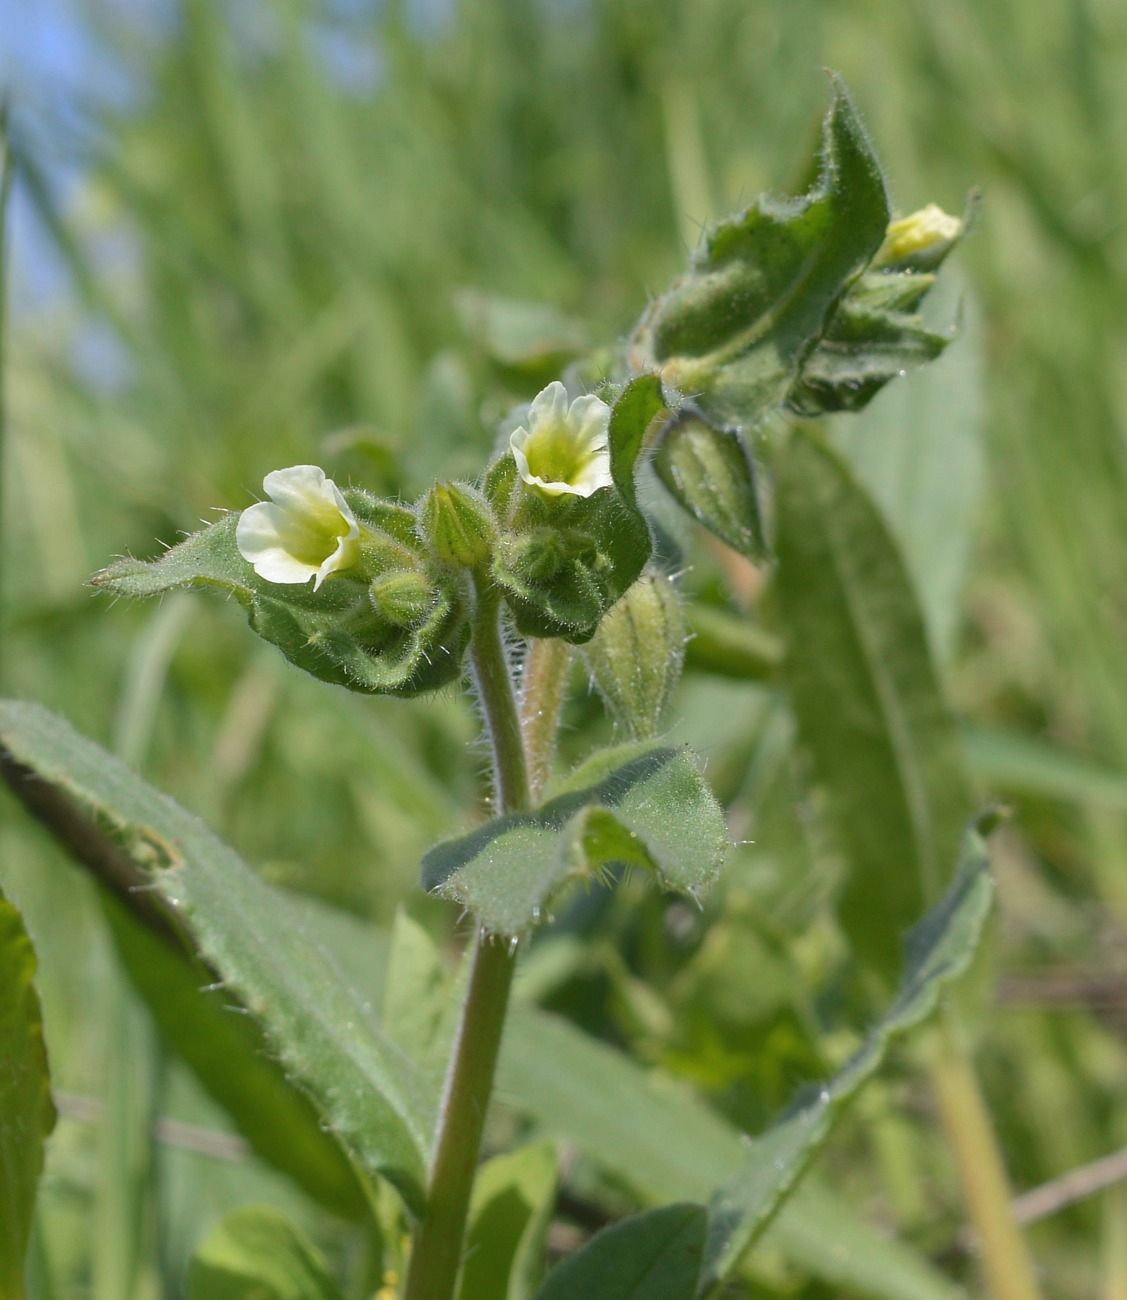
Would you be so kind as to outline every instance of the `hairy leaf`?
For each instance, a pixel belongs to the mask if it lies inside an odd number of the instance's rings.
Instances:
[[[56,1116],[51,1094],[40,1004],[35,987],[36,957],[18,910],[0,892],[0,1296],[20,1300],[24,1295],[24,1268],[38,1184],[43,1168],[46,1138],[53,1129]]]
[[[817,342],[842,294],[867,266],[884,239],[890,214],[882,172],[844,84],[835,78],[833,102],[824,123],[817,177],[810,191],[801,198],[781,200],[767,196],[709,231],[693,258],[691,271],[653,304],[640,323],[633,342],[632,359],[637,368],[658,368],[667,387],[689,396],[717,425],[749,428],[783,401],[806,357]]]
[[[812,758],[815,777],[825,791],[833,831],[847,858],[848,872],[840,901],[840,915],[858,956],[893,982],[900,966],[900,936],[942,891],[957,853],[970,805],[955,734],[936,680],[920,611],[896,545],[875,506],[835,454],[799,432],[784,456],[779,478],[779,600],[788,646],[784,672],[798,724],[800,739]]]
[[[497,818],[468,835],[437,845],[423,859],[423,885],[470,908],[483,926],[495,933],[517,935],[536,923],[565,884],[593,880],[608,866],[647,867],[665,888],[696,894],[715,876],[728,844],[722,813],[687,750],[642,743],[618,747],[598,754],[549,791],[553,796],[539,809]]]
[[[889,1011],[870,1032],[863,1046],[830,1081],[799,1099],[788,1115],[752,1142],[738,1171],[710,1201],[708,1246],[701,1286],[702,1294],[728,1275],[768,1224],[822,1146],[851,1100],[880,1067],[891,1044],[933,1013],[942,994],[968,967],[978,945],[993,894],[985,844],[979,832],[971,830],[956,880],[944,898],[906,938],[907,967],[899,992]]]
[[[422,1205],[423,1169],[435,1099],[405,1055],[384,1036],[366,999],[345,977],[331,948],[319,942],[296,914],[221,841],[176,803],[145,784],[120,761],[74,731],[64,721],[35,705],[7,700],[0,705],[0,744],[14,759],[105,824],[192,933],[205,960],[264,1027],[272,1049],[313,1098],[337,1137],[365,1169],[389,1178],[414,1210]]]
[[[599,1042],[559,1018],[518,1004],[510,1015],[499,1064],[498,1094],[516,1112],[533,1117],[545,1132],[575,1144],[595,1162],[646,1201],[707,1200],[740,1169],[746,1148],[740,1135],[727,1121],[681,1089],[673,1088],[621,1052]],[[768,1242],[790,1261],[833,1287],[880,1300],[960,1300],[963,1294],[913,1249],[870,1226],[843,1200],[808,1177],[770,1225]]]
[[[320,1115],[307,1093],[295,1087],[269,1049],[269,1042],[256,1021],[245,1015],[226,988],[210,987],[215,976],[201,961],[173,947],[139,923],[115,900],[107,897],[105,905],[114,941],[128,976],[148,1006],[168,1047],[184,1060],[207,1093],[224,1110],[259,1158],[293,1179],[315,1200],[345,1218],[358,1219],[366,1214],[366,1200],[351,1163],[338,1142],[322,1129]],[[290,906],[294,925],[323,907],[312,900],[294,901],[279,895],[279,906]],[[335,919],[334,914],[324,913],[325,923]]]

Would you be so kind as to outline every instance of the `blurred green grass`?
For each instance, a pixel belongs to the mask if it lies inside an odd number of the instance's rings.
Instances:
[[[886,2],[879,0],[663,1],[344,6],[277,0],[246,8],[179,0],[170,25],[149,31],[91,0],[87,19],[137,88],[124,105],[93,105],[95,129],[54,140],[85,178],[65,208],[53,200],[47,159],[24,150],[19,175],[71,269],[74,297],[11,323],[4,495],[4,688],[54,705],[95,737],[127,746],[147,776],[199,811],[270,875],[382,920],[412,887],[419,853],[478,805],[482,762],[469,710],[451,690],[420,706],[347,699],[289,672],[244,635],[238,612],[197,601],[112,610],[82,585],[114,553],[148,554],[218,506],[245,506],[268,469],[304,460],[409,499],[436,473],[472,473],[492,445],[494,419],[542,376],[493,355],[464,290],[546,305],[583,322],[592,343],[616,339],[682,263],[699,227],[762,188],[792,183],[826,99],[825,65],[842,71],[864,111],[904,212],[933,200],[955,211],[972,185],[985,195],[977,228],[960,253],[983,387],[981,420],[941,393],[902,440],[931,436],[951,408],[987,467],[984,481],[922,454],[907,468],[954,499],[918,562],[948,545],[969,557],[945,670],[957,705],[975,722],[1089,761],[1061,779],[997,781],[1018,812],[999,859],[1003,916],[994,963],[1002,995],[983,1020],[984,1066],[1016,1185],[1028,1188],[1123,1144],[1127,959],[1124,818],[1106,783],[1127,780],[1127,233],[1127,13],[1111,0]],[[756,1125],[819,1065],[819,1033],[849,1006],[815,845],[795,814],[798,790],[786,733],[767,694],[695,677],[682,689],[683,728],[706,753],[735,824],[751,837],[714,906],[714,935],[682,957],[663,951],[663,908],[616,905],[603,928],[624,953],[570,990],[568,1006],[705,1088],[735,1117]],[[48,1028],[60,1087],[98,1096],[108,1067],[101,1028],[109,960],[85,891],[2,799],[2,872],[40,944]],[[889,1104],[852,1123],[837,1164],[875,1213],[940,1252],[961,1221],[950,1172],[907,1075],[885,1085]],[[1121,1296],[1124,1242],[1104,1228],[1124,1203],[1111,1194],[1072,1208],[1033,1231],[1053,1296]],[[64,1121],[52,1160],[43,1224],[60,1296],[86,1295],[91,1263],[75,1208],[100,1194],[87,1131]],[[191,1155],[169,1158],[166,1256],[149,1267],[172,1278],[194,1231],[223,1201]],[[576,700],[569,748],[602,725],[593,706]],[[694,554],[691,584],[708,595],[722,587],[708,554]],[[97,337],[113,366],[74,360]],[[217,1123],[182,1079],[185,1111]],[[638,974],[655,980],[659,1011],[639,991]],[[769,1294],[817,1294],[777,1278]]]

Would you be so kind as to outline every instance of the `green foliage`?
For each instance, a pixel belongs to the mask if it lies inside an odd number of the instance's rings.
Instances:
[[[189,1300],[341,1300],[341,1295],[318,1251],[286,1216],[269,1206],[252,1206],[230,1213],[198,1248],[190,1267],[187,1282]]]
[[[337,1142],[322,1127],[319,1113],[306,1094],[294,1088],[256,1021],[232,1009],[231,993],[215,985],[214,973],[204,963],[150,932],[112,899],[104,901],[107,919],[125,970],[151,1012],[167,1047],[188,1065],[205,1090],[229,1116],[257,1155],[295,1181],[311,1198],[349,1219],[362,1218],[367,1203],[352,1166]],[[300,925],[317,904],[313,900],[290,901],[291,924]]]
[[[529,1300],[543,1272],[543,1261],[547,1230],[554,1205],[557,1181],[557,1155],[553,1145],[539,1144],[494,1157],[483,1165],[475,1180],[458,1300]]]
[[[711,229],[693,258],[692,271],[648,309],[632,342],[636,364],[659,367],[665,386],[691,397],[707,417],[721,426],[752,428],[784,401],[810,351],[824,331],[841,296],[881,248],[890,216],[882,172],[846,89],[835,80],[833,102],[824,123],[817,178],[806,196],[790,200],[763,198],[745,211]]]
[[[943,899],[906,938],[907,963],[900,989],[889,1011],[870,1031],[863,1046],[827,1084],[799,1099],[792,1111],[751,1143],[740,1169],[711,1199],[708,1244],[700,1288],[705,1292],[729,1275],[752,1243],[760,1236],[809,1163],[828,1140],[843,1110],[879,1069],[892,1043],[932,1015],[942,995],[967,969],[976,953],[993,894],[985,845],[979,833],[971,831],[954,883]]]
[[[635,466],[648,428],[663,407],[660,383],[652,376],[640,376],[627,385],[613,404],[608,436],[614,486],[603,488],[588,497],[545,498],[516,480],[508,451],[486,477],[486,493],[502,520],[503,530],[493,567],[493,575],[504,591],[519,631],[525,636],[562,637],[578,645],[590,639],[603,615],[637,579],[651,555],[650,527],[638,508],[634,480]]]
[[[898,551],[876,509],[838,457],[805,434],[795,434],[779,473],[779,601],[788,640],[784,673],[803,744],[812,758],[815,777],[825,790],[834,833],[847,858],[848,871],[840,901],[840,915],[858,956],[892,982],[900,963],[900,935],[942,889],[970,810],[955,734],[936,680],[920,612]]]
[[[518,935],[543,919],[553,901],[567,884],[595,882],[609,867],[645,867],[662,887],[695,895],[714,879],[728,844],[722,813],[702,778],[695,761],[686,750],[641,743],[614,748],[595,755],[549,791],[550,798],[535,812],[507,814],[462,837],[436,846],[423,858],[423,886],[465,905],[488,930],[501,935]]]
[[[741,1134],[725,1119],[620,1051],[595,1040],[561,1019],[517,1005],[511,1014],[498,1074],[498,1094],[521,1113],[534,1117],[545,1132],[574,1144],[639,1198],[650,1203],[689,1199],[704,1203],[740,1171],[746,1150]],[[907,1244],[873,1229],[840,1197],[807,1178],[769,1226],[769,1243],[796,1265],[836,1289],[845,1289],[878,1300],[956,1300],[963,1293]]]
[[[687,1204],[668,1206],[625,1219],[601,1231],[586,1246],[558,1267],[537,1294],[536,1300],[564,1300],[578,1296],[597,1296],[601,1300],[694,1300],[706,1234],[708,1217],[702,1207]]]
[[[152,790],[121,763],[38,706],[8,701],[0,707],[0,743],[14,759],[106,824],[197,941],[203,958],[262,1024],[272,1047],[289,1071],[314,1098],[334,1134],[365,1170],[386,1176],[414,1209],[421,1205],[424,1158],[435,1099],[406,1057],[383,1035],[369,1007],[345,979],[330,948],[309,941],[292,914],[231,850],[166,796]]]
[[[279,647],[288,659],[320,679],[360,691],[410,696],[442,685],[459,676],[469,631],[463,586],[437,571],[428,574],[432,596],[418,615],[405,623],[399,610],[389,619],[369,597],[369,581],[387,573],[427,572],[426,556],[412,512],[352,489],[344,496],[366,532],[362,544],[369,558],[357,577],[351,571],[334,575],[317,591],[304,584],[283,584],[260,579],[239,552],[234,538],[239,516],[232,513],[173,547],[153,563],[124,558],[96,574],[92,584],[114,593],[134,597],[154,596],[183,587],[205,586],[235,597],[247,610],[251,626],[264,639]]]
[[[45,1143],[55,1124],[56,1114],[52,1099],[39,998],[35,987],[36,957],[18,910],[0,893],[0,1062],[0,1206],[0,1294],[7,1300],[21,1300],[25,1294],[24,1271],[38,1182],[43,1169]]]
[[[659,571],[642,576],[603,618],[594,637],[583,648],[581,657],[612,716],[634,740],[650,739],[659,734],[668,705],[681,677],[686,631],[680,596],[672,579]]]
[[[763,559],[767,549],[760,504],[755,461],[738,431],[715,428],[689,404],[672,419],[660,436],[653,463],[658,476],[675,500],[698,522],[743,555],[755,560]]]

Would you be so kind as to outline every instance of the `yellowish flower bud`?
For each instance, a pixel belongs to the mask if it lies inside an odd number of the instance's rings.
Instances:
[[[909,262],[918,270],[937,264],[964,232],[964,224],[961,219],[946,213],[938,205],[931,203],[914,213],[890,223],[885,239],[872,264],[874,268],[890,268]]]

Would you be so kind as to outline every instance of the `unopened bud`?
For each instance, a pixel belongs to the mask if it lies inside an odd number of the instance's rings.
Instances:
[[[370,600],[378,615],[387,623],[395,627],[409,627],[418,623],[432,606],[434,598],[434,589],[426,576],[415,570],[393,570],[379,576],[371,582],[369,589]]]
[[[666,706],[680,677],[684,659],[685,625],[679,595],[672,581],[662,573],[650,573],[639,579],[602,619],[593,638],[581,651],[596,686],[611,712],[635,739],[649,739],[658,733]]]
[[[874,269],[930,270],[937,266],[964,233],[964,222],[959,218],[946,213],[938,205],[932,203],[914,213],[890,223],[885,238],[872,263]]]
[[[494,536],[494,527],[488,504],[478,492],[464,485],[442,482],[433,487],[423,502],[420,520],[435,556],[443,562],[465,568],[474,568],[486,562],[491,554]]]

